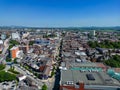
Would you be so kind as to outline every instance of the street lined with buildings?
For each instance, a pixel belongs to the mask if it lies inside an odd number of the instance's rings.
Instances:
[[[111,31],[111,32],[104,31],[104,32],[93,30],[88,31],[70,30],[49,29],[45,30],[41,29],[38,29],[34,31],[29,30],[27,31],[17,30],[9,31],[9,33],[4,33],[4,34],[1,39],[0,44],[0,48],[1,52],[0,57],[1,69],[6,72],[0,72],[3,73],[8,73],[14,77],[18,79],[14,79],[9,82],[3,81],[5,82],[0,83],[0,87],[4,89],[21,90],[42,90],[43,87],[45,87],[49,90],[65,90],[63,89],[70,90],[68,89],[74,90],[81,89],[79,90],[92,89],[90,90],[96,89],[100,89],[105,90],[111,88],[114,90],[118,88],[120,88],[120,70],[119,63],[115,64],[119,59],[120,50],[119,49],[119,41],[120,37],[119,36],[120,32],[115,32]],[[113,57],[116,61],[110,62]],[[109,46],[110,43],[113,46]],[[8,37],[3,37],[3,36],[7,36]],[[114,65],[115,66],[110,66],[110,65]],[[16,83],[15,87],[14,83]]]

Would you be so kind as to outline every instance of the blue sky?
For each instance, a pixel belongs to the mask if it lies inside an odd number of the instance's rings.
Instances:
[[[120,26],[120,0],[0,0],[0,25],[8,25],[26,26],[45,27],[70,27],[75,26],[79,27],[84,26]]]

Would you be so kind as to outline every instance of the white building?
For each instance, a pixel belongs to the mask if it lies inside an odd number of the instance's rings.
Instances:
[[[95,29],[93,32],[94,37],[96,34],[95,33]]]
[[[12,33],[12,39],[20,39],[20,36],[18,32],[14,33]]]
[[[23,38],[28,37],[29,33],[29,32],[25,33],[24,33],[22,37]]]
[[[3,44],[3,40],[0,40],[0,44]]]
[[[17,76],[18,80],[21,81],[26,79],[26,76],[25,75],[21,75],[21,74]]]
[[[1,34],[1,39],[4,40],[6,39],[6,34],[4,33]]]
[[[2,51],[4,47],[3,42],[4,41],[0,40],[0,51]]]

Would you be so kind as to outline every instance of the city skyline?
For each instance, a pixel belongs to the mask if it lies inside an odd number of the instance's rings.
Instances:
[[[120,1],[118,0],[1,0],[0,3],[0,12],[1,10],[0,19],[0,26],[8,26],[12,25],[19,26],[24,26],[43,27],[76,27],[95,26],[120,26],[120,14],[119,10],[120,6],[119,5]]]

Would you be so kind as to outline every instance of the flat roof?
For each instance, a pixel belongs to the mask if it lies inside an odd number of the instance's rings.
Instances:
[[[73,60],[72,58],[71,62],[69,62],[69,63],[75,67],[93,67],[106,68],[106,67],[103,63],[99,63],[89,62],[75,62],[74,58]],[[65,58],[66,62],[67,60],[67,58]],[[69,58],[68,61],[69,61],[71,60]]]
[[[19,47],[15,46],[10,49],[11,50],[18,48]]]
[[[83,67],[97,67],[96,63],[89,62],[85,62],[83,63],[74,63],[74,66]]]
[[[73,81],[74,84],[78,83],[80,81],[84,82],[85,85],[110,85],[114,86],[119,84],[120,86],[120,83],[116,82],[118,83],[115,82],[115,84],[112,78],[111,80],[111,76],[110,78],[105,72],[82,72],[78,70],[61,70],[61,82],[62,86],[64,83],[65,85],[67,81]],[[96,79],[94,80],[87,80],[89,79],[85,76],[88,75],[90,74]]]

